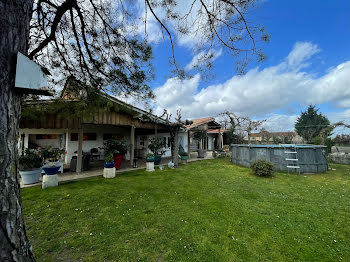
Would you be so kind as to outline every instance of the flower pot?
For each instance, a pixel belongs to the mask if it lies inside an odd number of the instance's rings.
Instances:
[[[150,156],[146,157],[146,162],[154,162],[155,160],[154,156]]]
[[[37,168],[37,169],[21,171],[19,171],[20,175],[22,179],[22,182],[24,185],[36,183],[40,182],[40,179],[42,170],[41,168]]]
[[[119,155],[114,155],[113,157],[115,165],[116,170],[117,169],[120,169],[124,155],[122,154],[117,154]]]
[[[62,167],[59,165],[57,166],[44,166],[42,167],[45,172],[46,175],[55,175],[59,172],[57,171]]]
[[[204,149],[198,149],[198,158],[204,158],[205,156],[206,150]]]
[[[113,162],[104,162],[104,167],[107,168],[111,168],[115,167],[115,163]]]
[[[155,165],[159,165],[161,161],[162,157],[161,155],[155,155],[154,158],[154,163]]]

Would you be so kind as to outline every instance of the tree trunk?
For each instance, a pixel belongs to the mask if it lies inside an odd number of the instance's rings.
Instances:
[[[179,156],[178,158],[179,150],[179,141],[178,136],[179,132],[179,128],[178,126],[175,130],[174,135],[174,149],[173,162],[175,166],[173,167],[177,168],[179,163]]]
[[[17,143],[20,112],[20,104],[21,96],[14,91],[15,83],[16,60],[18,51],[27,55],[29,34],[29,24],[31,17],[33,4],[33,0],[0,0],[0,261],[35,261],[34,257],[31,250],[31,246],[26,235],[22,213],[18,171],[17,150]]]
[[[179,161],[178,159],[179,143],[178,136],[180,128],[179,126],[174,126],[176,127],[170,127],[171,146],[171,152],[172,162],[174,163],[174,167],[177,168],[178,166]]]

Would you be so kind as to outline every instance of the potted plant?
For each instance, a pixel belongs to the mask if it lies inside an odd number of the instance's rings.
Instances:
[[[187,152],[180,152],[179,154],[181,158],[181,160],[187,160],[188,159],[188,155]]]
[[[161,150],[164,149],[166,147],[166,143],[165,140],[159,137],[154,137],[149,140],[149,143],[148,147],[153,154],[154,156],[154,163],[155,165],[159,165],[160,164],[162,155],[165,153],[165,150]]]
[[[59,161],[62,157],[62,156],[65,152],[65,150],[56,148],[54,148],[51,146],[42,149],[42,157],[44,158],[45,164],[43,167],[43,171],[44,170],[46,175],[56,175],[61,167],[61,163]]]
[[[153,154],[149,153],[148,155],[147,153],[146,160],[146,171],[149,172],[153,172],[154,170],[154,163],[155,159]]]
[[[155,159],[153,154],[150,153],[146,155],[146,162],[154,162]]]
[[[108,155],[106,156],[112,155],[114,160],[115,166],[116,169],[120,169],[122,162],[123,158],[127,151],[127,146],[125,141],[123,140],[118,140],[114,138],[112,138],[105,141],[104,142],[102,147],[99,147],[104,150],[104,155]]]
[[[38,183],[40,180],[42,170],[41,168],[43,163],[41,154],[40,150],[28,149],[26,149],[24,153],[19,158],[19,173],[22,179],[22,183],[25,184],[29,184]]]
[[[111,168],[115,167],[114,158],[113,160],[113,155],[107,155],[109,156],[105,156],[104,161],[104,167],[107,168]]]
[[[105,160],[104,164],[103,177],[108,178],[114,178],[116,173],[115,163],[114,161],[113,154],[108,154],[110,155],[105,155]]]
[[[199,145],[198,154],[198,158],[204,158],[205,156],[206,150],[204,149],[202,149],[202,140],[205,139],[206,139],[207,133],[205,130],[199,130],[195,132],[194,131],[193,138],[194,140],[198,141]]]

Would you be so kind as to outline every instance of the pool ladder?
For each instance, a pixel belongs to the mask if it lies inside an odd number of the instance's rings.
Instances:
[[[300,168],[297,156],[297,150],[295,146],[287,149],[291,151],[287,151],[283,152],[287,155],[285,160],[287,161],[287,166],[286,166],[288,170],[288,175],[289,173],[289,171],[292,170],[298,171],[298,172],[300,176]]]

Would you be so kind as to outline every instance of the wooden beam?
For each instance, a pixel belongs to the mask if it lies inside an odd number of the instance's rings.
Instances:
[[[83,130],[81,126],[78,131],[78,142],[77,159],[77,163],[76,172],[79,173],[82,171],[82,151],[83,135]]]

